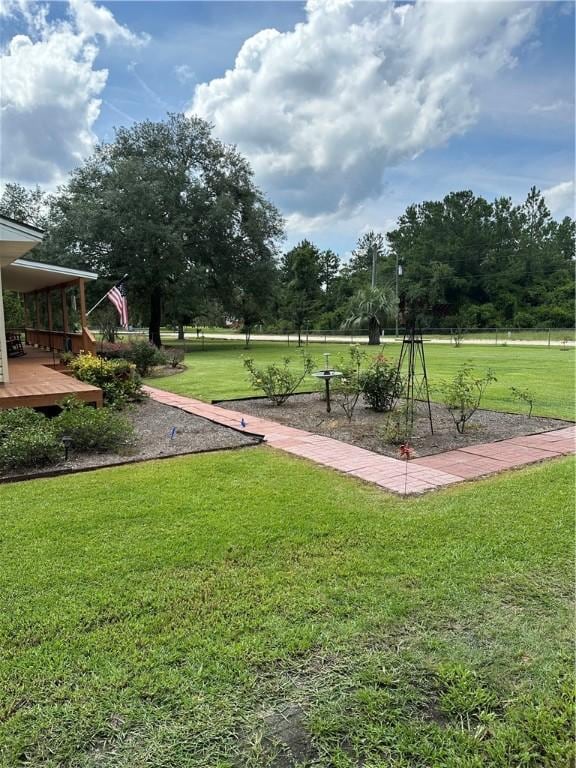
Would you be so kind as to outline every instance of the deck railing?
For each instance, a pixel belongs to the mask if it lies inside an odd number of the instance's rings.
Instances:
[[[77,354],[83,351],[94,354],[96,350],[96,345],[94,337],[88,328],[83,328],[82,332],[69,332],[53,331],[30,328],[25,328],[26,343],[29,345],[56,351],[66,352],[67,351]]]

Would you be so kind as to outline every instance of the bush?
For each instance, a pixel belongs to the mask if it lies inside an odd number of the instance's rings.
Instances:
[[[59,360],[60,364],[67,366],[69,366],[70,362],[74,359],[74,354],[71,352],[66,351],[62,351],[59,356]]]
[[[107,359],[130,359],[130,345],[125,343],[103,341],[99,346],[98,355]]]
[[[30,408],[16,408],[14,409],[0,410],[0,440],[8,436],[15,431],[20,430],[33,430],[41,427],[47,420],[43,414]]]
[[[400,445],[407,443],[411,438],[411,421],[409,409],[405,402],[402,406],[394,408],[386,417],[386,420],[380,431],[380,436],[386,444]]]
[[[453,419],[457,429],[460,434],[464,433],[466,425],[480,406],[481,400],[488,385],[496,380],[492,370],[488,369],[483,377],[476,376],[471,365],[465,364],[457,372],[453,379],[442,384],[441,390],[445,405]]]
[[[510,389],[513,399],[518,402],[525,404],[528,409],[528,418],[531,418],[533,409],[534,401],[535,397],[532,391],[525,388],[517,388],[513,386]]]
[[[134,341],[130,343],[127,358],[135,364],[136,369],[140,376],[145,377],[153,367],[166,364],[166,358],[163,352],[152,344],[146,341]]]
[[[71,437],[73,449],[79,452],[108,451],[116,451],[134,440],[134,428],[128,420],[117,412],[109,408],[103,408],[97,409],[73,398],[69,398],[62,404],[63,410],[53,421],[54,432],[60,440],[64,436]]]
[[[303,353],[302,357],[303,367],[302,372],[292,370],[289,366],[291,362],[289,358],[283,358],[282,364],[272,364],[264,368],[257,368],[252,359],[244,359],[244,365],[248,372],[252,388],[263,391],[273,404],[278,406],[287,401],[294,393],[306,376],[310,374],[314,367],[314,362],[308,355]]]
[[[344,411],[350,422],[362,391],[362,380],[361,369],[366,353],[357,345],[350,345],[348,359],[341,359],[337,364],[343,376],[334,378],[332,381],[333,390],[337,401]]]
[[[394,365],[390,364],[383,355],[376,355],[370,367],[361,377],[361,382],[364,399],[370,408],[379,412],[391,411],[402,390],[402,382]]]
[[[164,356],[167,364],[173,368],[177,368],[179,364],[183,361],[184,357],[184,350],[181,348],[174,347],[172,348],[168,348],[163,351]]]
[[[140,378],[136,372],[134,364],[124,360],[107,360],[88,354],[81,354],[71,361],[70,366],[75,378],[103,389],[105,403],[118,408],[123,407],[127,402],[141,399],[142,395]]]
[[[62,452],[62,448],[49,420],[42,414],[27,408],[18,408],[4,411],[0,411],[0,469],[14,469],[45,465],[57,461]]]

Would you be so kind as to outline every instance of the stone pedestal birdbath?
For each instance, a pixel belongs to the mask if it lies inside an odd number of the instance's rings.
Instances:
[[[343,376],[342,372],[329,368],[329,361],[330,353],[324,353],[325,362],[325,366],[324,370],[319,371],[312,373],[312,376],[325,381],[326,405],[327,414],[331,412],[330,391],[330,383],[331,379]]]

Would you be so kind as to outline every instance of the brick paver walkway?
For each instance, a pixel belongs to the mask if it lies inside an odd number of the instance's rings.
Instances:
[[[444,486],[508,469],[575,452],[576,426],[523,437],[517,437],[492,443],[480,444],[448,452],[406,461],[385,456],[327,437],[283,425],[273,421],[250,416],[194,399],[150,387],[143,388],[155,400],[223,425],[259,434],[273,447],[313,461],[401,494],[418,494]]]

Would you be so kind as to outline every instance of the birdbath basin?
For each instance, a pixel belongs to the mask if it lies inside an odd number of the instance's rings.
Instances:
[[[342,372],[329,368],[329,353],[324,353],[325,361],[325,369],[323,370],[312,373],[314,377],[325,381],[326,403],[326,409],[327,413],[331,413],[330,390],[330,381],[334,378],[342,377]]]

